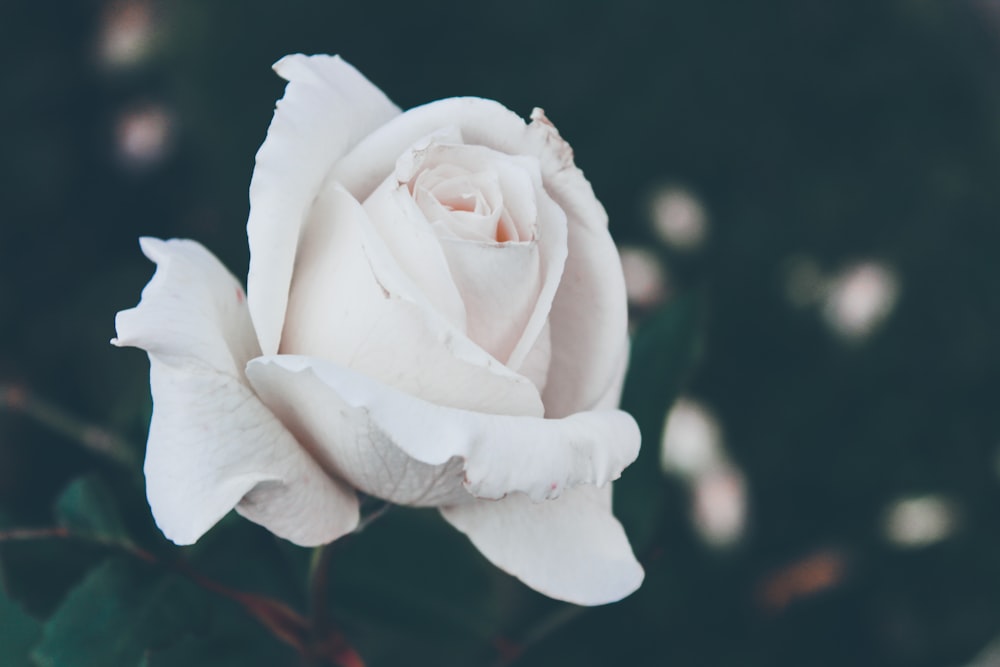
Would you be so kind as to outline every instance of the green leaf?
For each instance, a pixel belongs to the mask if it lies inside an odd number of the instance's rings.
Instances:
[[[223,601],[224,610],[215,617],[209,631],[198,635],[189,633],[163,650],[150,650],[142,667],[175,667],[179,665],[186,667],[272,667],[276,665],[299,665],[298,653],[294,649],[278,640],[234,604],[226,605]]]
[[[4,591],[0,588],[0,665],[7,667],[28,667],[32,665],[29,656],[29,652],[41,636],[41,624],[35,619],[23,611]]]
[[[106,667],[116,665],[140,664],[147,651],[166,646],[189,630],[206,625],[206,594],[190,582],[174,574],[162,574],[150,566],[136,561],[117,558],[108,560],[92,570],[84,580],[68,594],[63,603],[45,625],[42,640],[31,656],[42,667]]]
[[[355,647],[369,664],[396,665],[410,663],[417,654],[420,663],[438,665],[477,664],[477,660],[467,657],[488,646],[500,625],[512,587],[515,595],[524,587],[486,561],[463,535],[444,522],[436,511],[426,509],[394,508],[362,533],[336,547],[331,559],[330,599],[334,616]],[[388,635],[396,641],[384,641]]]
[[[123,523],[117,509],[113,495],[105,483],[94,474],[73,480],[58,499],[55,507],[58,523],[75,534],[92,537],[101,541],[128,541]]]
[[[625,471],[622,480],[615,485],[615,513],[623,522],[636,549],[647,546],[657,529],[665,497],[664,478],[659,467],[660,447],[666,414],[679,393],[685,379],[693,367],[697,355],[699,306],[695,295],[685,294],[676,298],[645,322],[633,338],[630,365],[620,405],[636,419],[642,434],[642,446],[637,461]]]

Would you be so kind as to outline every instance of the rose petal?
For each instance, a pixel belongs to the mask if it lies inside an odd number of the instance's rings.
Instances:
[[[197,242],[177,239],[167,241],[143,236],[140,246],[145,256],[158,265],[157,271],[143,291],[141,302],[137,307],[119,312],[116,317],[117,338],[112,341],[114,345],[139,347],[165,360],[173,360],[176,364],[195,363],[242,379],[244,366],[249,359],[259,355],[260,351],[246,305],[245,294],[241,285],[211,253]],[[215,323],[214,327],[193,325],[200,322]]]
[[[608,224],[608,215],[594,194],[592,187],[581,170],[575,165],[573,150],[540,108],[535,108],[531,115],[531,121],[528,125],[526,142],[531,145],[530,154],[536,155],[541,163],[546,187],[552,197],[564,210],[570,219],[587,227],[598,228],[606,228]]]
[[[630,342],[627,338],[621,347],[616,366],[616,369],[612,375],[603,395],[598,398],[593,404],[591,408],[597,410],[614,409],[619,406],[629,363],[631,349]]]
[[[513,350],[521,338],[539,298],[542,271],[541,244],[537,242],[498,245],[445,238],[440,241],[454,274],[461,277],[458,283],[467,311],[467,331],[470,338],[502,363],[507,363]]]
[[[331,172],[331,178],[341,183],[359,200],[364,200],[395,168],[397,159],[420,140],[445,127],[457,128],[465,144],[485,146],[510,155],[532,155],[532,150],[539,145],[536,137],[529,133],[525,121],[498,102],[475,97],[460,97],[437,101],[411,109],[387,122],[362,140],[336,164]]]
[[[246,373],[254,389],[301,439],[304,432],[338,464],[352,455],[341,456],[342,448],[364,451],[373,442],[385,440],[419,463],[437,467],[458,456],[465,460],[465,488],[477,498],[499,498],[509,493],[522,492],[537,500],[557,497],[565,488],[583,484],[601,485],[617,478],[638,453],[640,434],[632,416],[617,410],[583,412],[561,419],[487,414],[437,405],[408,395],[333,362],[296,355],[279,355],[251,360]],[[350,413],[353,426],[348,432],[326,432],[330,412],[346,408],[358,409]],[[377,496],[393,489],[365,489]]]
[[[623,348],[627,345],[627,308],[623,274],[617,250],[606,228],[570,224],[568,239],[568,253],[561,282],[555,295],[549,317],[551,328],[551,362],[543,396],[547,416],[558,417],[593,408],[607,394],[620,373]]]
[[[277,534],[299,544],[314,545],[332,540],[353,529],[358,520],[358,502],[352,490],[324,474],[268,409],[256,397],[245,382],[243,366],[258,350],[242,288],[211,253],[193,241],[165,241],[142,239],[143,252],[159,266],[137,307],[118,314],[116,345],[140,347],[149,353],[154,406],[145,461],[147,495],[155,520],[165,535],[179,544],[191,544],[233,508]]]
[[[271,532],[300,545],[312,546],[333,540],[353,530],[359,519],[358,500],[350,488],[326,475],[285,428],[248,388],[230,376],[204,369],[176,369],[151,356],[151,381],[154,403],[145,463],[147,497],[157,524],[166,537],[179,544],[192,544],[234,507],[247,518],[266,527]]]
[[[550,314],[553,360],[543,398],[548,416],[559,417],[590,408],[607,393],[618,367],[618,354],[627,335],[627,311],[624,282],[617,253],[607,229],[607,215],[582,172],[574,164],[572,150],[540,110],[535,109],[530,125],[497,102],[476,98],[452,98],[414,108],[384,124],[357,145],[335,165],[332,174],[357,197],[364,198],[394,168],[395,159],[420,138],[443,126],[457,127],[466,143],[486,146],[513,155],[532,155],[539,159],[546,191],[567,216],[569,256]],[[512,355],[513,365],[534,346],[536,340],[525,334],[522,350]],[[540,334],[541,328],[526,333]]]
[[[489,242],[477,242],[471,233],[445,235],[441,239],[441,245],[465,305],[468,336],[496,358],[518,372],[545,326],[550,307],[561,277],[566,255],[566,216],[545,192],[537,158],[523,156],[512,156],[484,147],[420,142],[397,161],[394,177],[403,183],[410,182],[422,168],[453,167],[472,175],[489,174],[502,189],[502,196],[492,198],[502,200],[503,214],[511,216],[521,242],[498,243],[494,231],[500,211],[496,211],[488,234]],[[431,224],[440,224],[442,219],[433,219]],[[434,210],[424,206],[425,214]]]
[[[533,382],[539,390],[543,391],[547,381],[548,370],[551,362],[551,329],[549,324],[546,320],[545,326],[526,356],[518,371]],[[611,410],[618,405],[596,405],[594,409],[606,408]]]
[[[466,309],[435,231],[417,206],[406,187],[389,178],[365,201],[363,206],[368,215],[368,219],[391,254],[395,262],[415,284],[437,312],[464,333],[466,329]]]
[[[627,305],[623,274],[617,250],[607,230],[607,214],[595,196],[589,183],[574,163],[572,150],[540,109],[535,109],[528,130],[541,163],[547,191],[569,218],[568,254],[562,280],[556,293],[549,316],[552,340],[552,360],[543,396],[547,416],[557,417],[592,408],[601,402],[617,404],[618,395],[609,396],[622,371],[622,351],[627,344]]]
[[[278,351],[299,231],[314,200],[331,166],[364,136],[399,113],[399,109],[377,88],[355,69],[337,56],[304,56],[300,54],[285,57],[273,65],[278,74],[289,81],[284,97],[279,101],[265,140],[258,153],[250,187],[250,213],[247,228],[251,256],[248,283],[250,309],[263,350],[268,354]]]
[[[384,383],[437,404],[491,413],[542,416],[543,410],[538,390],[528,379],[508,369],[467,338],[463,332],[441,315],[396,263],[393,256],[371,224],[364,209],[339,185],[332,181],[315,202],[303,238],[295,270],[284,337],[281,346],[282,353],[306,354],[349,366]]]
[[[523,494],[514,494],[497,501],[480,500],[473,503],[440,508],[443,517],[456,528],[466,534],[478,550],[495,565],[513,575],[530,587],[550,597],[581,605],[598,605],[618,601],[637,589],[644,578],[643,569],[636,560],[621,525],[611,513],[609,484],[606,488],[579,486],[568,490],[557,499],[536,503]]]
[[[538,159],[528,156],[513,156],[482,146],[447,143],[436,140],[428,144],[422,141],[407,150],[397,161],[394,176],[399,182],[408,184],[418,199],[421,188],[438,203],[436,216],[428,215],[432,220],[450,225],[452,218],[468,227],[476,227],[481,220],[486,226],[481,229],[453,229],[455,238],[501,242],[497,237],[497,222],[503,212],[509,217],[511,241],[530,241],[536,236],[538,215],[536,198],[543,193]],[[440,204],[450,206],[450,211]]]
[[[278,416],[329,475],[345,480],[354,487],[366,493],[400,505],[429,506],[467,502],[473,499],[464,488],[464,464],[459,458],[452,458],[440,463],[424,463],[409,456],[378,428],[372,425],[365,408],[352,406],[310,374],[293,375],[276,366],[254,363],[248,369],[262,398],[271,410]]]

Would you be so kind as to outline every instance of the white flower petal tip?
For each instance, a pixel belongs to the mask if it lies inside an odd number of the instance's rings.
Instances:
[[[259,349],[246,305],[246,296],[241,284],[219,261],[213,254],[195,241],[180,239],[162,240],[145,236],[139,240],[142,251],[158,267],[142,293],[140,303],[133,308],[119,312],[116,317],[116,338],[111,342],[118,346],[138,347],[158,356],[163,362],[176,365],[205,365],[236,377],[242,376],[242,367],[249,358],[259,355]]]
[[[362,138],[401,112],[376,86],[337,56],[307,56],[296,54],[279,60],[274,66],[278,74],[289,81],[283,97],[278,101],[266,138],[257,153],[250,188],[250,211],[247,228],[251,257],[248,279],[249,305],[263,352],[275,353],[279,346],[300,231],[331,167]]]
[[[623,469],[638,456],[640,434],[633,417],[619,410],[604,410],[578,413],[561,419],[486,414],[436,405],[394,389],[337,364],[304,356],[278,355],[251,360],[247,367],[247,377],[266,403],[279,414],[295,413],[293,430],[302,429],[310,433],[312,439],[329,447],[335,461],[340,443],[330,441],[318,430],[323,421],[322,413],[340,406],[361,410],[368,423],[354,430],[370,438],[374,433],[413,459],[426,465],[443,465],[456,456],[464,460],[466,490],[477,498],[498,499],[512,493],[522,493],[537,502],[557,497],[567,489],[581,485],[603,485],[619,477]],[[386,490],[365,489],[375,495],[385,495]]]
[[[584,606],[594,606],[617,602],[637,590],[644,579],[644,570],[635,558],[621,524],[612,515],[610,505],[610,489],[581,486],[570,490],[557,499],[537,504],[519,493],[498,501],[479,501],[470,504],[441,508],[442,516],[456,528],[467,535],[475,547],[496,566],[521,580],[524,584],[549,597]]]
[[[232,509],[283,538],[304,546],[313,546],[334,540],[354,529],[358,522],[358,499],[351,488],[327,476],[248,388],[229,376],[211,371],[198,372],[166,365],[151,356],[151,380],[155,404],[144,465],[147,497],[156,523],[167,538],[181,545],[194,543]]]
[[[232,509],[295,543],[313,545],[328,542],[353,529],[358,520],[358,504],[354,490],[326,475],[251,391],[242,373],[247,360],[260,354],[241,285],[209,251],[193,241],[142,238],[142,251],[158,266],[137,307],[118,313],[115,344],[140,347],[149,353],[151,387],[154,405],[145,459],[147,496],[156,522],[167,537],[178,544],[191,544]]]

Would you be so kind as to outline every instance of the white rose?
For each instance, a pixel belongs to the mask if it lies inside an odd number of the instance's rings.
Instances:
[[[611,508],[610,482],[637,456],[640,437],[635,421],[617,407],[627,359],[626,304],[622,271],[604,211],[555,128],[536,109],[529,124],[496,102],[475,98],[446,99],[403,112],[340,57],[292,55],[274,65],[289,83],[255,161],[247,229],[251,256],[247,292],[211,253],[193,241],[142,239],[142,251],[158,266],[137,307],[117,314],[115,344],[148,351],[154,407],[145,462],[148,500],[162,533],[178,544],[192,544],[231,509],[300,545],[324,544],[351,531],[360,519],[356,490],[402,505],[434,506],[492,562],[547,596],[587,605],[615,601],[636,590],[644,575]]]

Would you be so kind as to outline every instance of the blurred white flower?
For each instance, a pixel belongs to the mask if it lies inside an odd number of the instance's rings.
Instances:
[[[647,248],[632,246],[622,246],[619,250],[625,281],[627,297],[630,304],[643,308],[651,307],[663,301],[667,294],[667,280],[665,271],[661,262],[654,252]]]
[[[149,54],[153,40],[154,24],[154,12],[150,0],[116,0],[106,5],[102,16],[98,46],[100,59],[106,65],[117,68],[135,65]]]
[[[706,543],[719,548],[730,546],[742,537],[746,523],[747,507],[747,493],[744,475],[733,466],[725,464],[704,472],[695,478],[693,489],[693,517],[695,528]]]
[[[941,495],[924,495],[898,499],[889,506],[885,514],[883,528],[886,538],[895,545],[906,548],[916,548],[931,545],[947,538],[953,534],[957,526],[958,512],[953,502]]]
[[[742,537],[746,523],[748,496],[744,473],[726,456],[720,423],[708,408],[698,401],[683,397],[677,400],[667,416],[661,450],[661,467],[665,473],[676,475],[687,483],[692,524],[705,543],[719,549],[730,546]]]
[[[686,478],[695,477],[719,466],[724,459],[721,429],[715,416],[701,403],[687,398],[679,398],[668,414],[661,447],[661,467],[665,472],[678,474]]]
[[[972,661],[966,664],[965,667],[996,667],[1000,666],[1000,637],[995,638],[974,657]]]
[[[167,110],[158,105],[148,105],[126,111],[118,118],[115,128],[117,154],[124,164],[131,167],[143,167],[160,161],[167,153],[172,137],[173,118]]]
[[[831,279],[826,294],[823,310],[824,317],[831,328],[839,335],[847,339],[863,339],[872,333],[890,314],[896,303],[900,287],[896,273],[880,262],[868,261],[850,267]]]
[[[654,228],[660,239],[669,245],[681,250],[694,250],[702,244],[708,232],[708,219],[704,208],[700,201],[688,190],[675,186],[665,186],[653,195],[651,205],[651,212]]]

